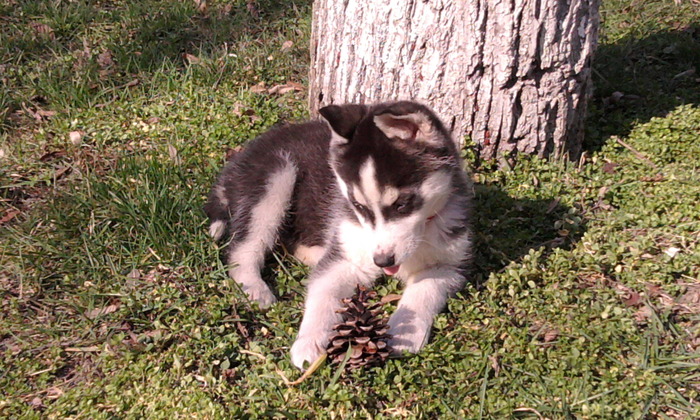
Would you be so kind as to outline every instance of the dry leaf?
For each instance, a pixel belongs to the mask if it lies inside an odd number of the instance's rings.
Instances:
[[[20,214],[20,211],[15,209],[9,209],[0,219],[0,226],[1,226],[9,222],[13,219],[18,215]]]
[[[303,91],[303,86],[297,83],[289,82],[283,85],[278,85],[274,86],[268,90],[268,93],[281,95],[285,94],[289,92],[298,91]]]
[[[106,50],[97,56],[97,63],[102,69],[111,67],[115,64],[113,60],[113,56],[111,51],[110,50]]]
[[[140,84],[140,80],[138,79],[134,79],[124,85],[126,87],[132,87],[136,86]]]
[[[282,44],[281,51],[286,51],[292,48],[293,46],[293,41],[289,40],[287,40]]]
[[[304,90],[304,86],[300,83],[291,81],[288,81],[287,84],[289,86],[295,88],[295,90],[302,91]]]
[[[633,316],[634,316],[635,320],[638,324],[646,324],[647,320],[652,316],[652,309],[648,306],[644,305],[646,306],[641,307]]]
[[[81,131],[71,131],[69,134],[69,139],[72,144],[76,146],[80,145],[82,142],[83,137],[84,133]]]
[[[58,113],[55,111],[44,110],[37,107],[36,111],[28,107],[24,104],[22,104],[22,108],[24,112],[35,119],[40,122],[54,116]]]
[[[608,98],[610,103],[614,103],[612,104],[619,102],[625,95],[624,93],[617,91],[615,92],[613,92],[611,96]]]
[[[679,314],[688,314],[695,315],[700,314],[700,284],[693,284],[688,286],[686,292],[677,299],[677,308],[675,308]]]
[[[92,50],[90,47],[90,46],[86,40],[83,40],[83,49],[80,53],[85,57],[90,57],[92,54]]]
[[[654,298],[658,297],[659,296],[663,293],[663,289],[659,286],[654,284],[647,284],[647,293],[649,297]]]
[[[267,89],[265,86],[265,82],[261,82],[250,88],[250,91],[254,93],[262,93],[267,91]]]
[[[32,22],[30,25],[34,32],[38,36],[43,37],[51,39],[55,39],[54,30],[48,25],[36,22]]]
[[[198,64],[201,62],[200,58],[188,53],[183,53],[183,59],[188,63],[186,64],[194,65]]]
[[[56,111],[52,111],[40,109],[38,109],[35,114],[35,117],[39,117],[36,119],[41,120],[46,119],[54,116],[58,113]]]
[[[56,387],[52,387],[46,390],[46,394],[47,398],[53,400],[57,399],[63,395],[64,395],[64,392],[60,389]]]
[[[660,173],[659,173],[652,176],[644,176],[639,179],[643,182],[651,182],[649,183],[661,182],[665,180],[664,175]]]
[[[385,304],[395,302],[400,300],[401,299],[401,295],[397,294],[389,294],[381,298],[380,303]]]
[[[499,376],[498,375],[500,371],[500,366],[498,362],[498,359],[496,355],[489,355],[488,358],[490,362],[490,365],[493,371],[495,376]]]
[[[237,369],[233,368],[228,368],[230,369],[226,369],[221,372],[223,377],[227,382],[231,383],[235,381],[237,374]]]
[[[558,329],[549,329],[544,332],[543,339],[544,342],[547,343],[554,341],[558,337],[559,333]]]
[[[615,163],[611,162],[608,162],[603,165],[602,170],[605,173],[609,174],[613,174],[617,172],[617,168],[619,165]]]
[[[243,105],[239,103],[235,103],[233,107],[232,113],[237,116],[242,116],[243,114]]]
[[[42,162],[46,162],[66,156],[66,154],[65,150],[59,150],[55,151],[49,152],[41,156],[39,159]]]
[[[695,285],[690,285],[687,289],[686,293],[681,296],[678,300],[679,303],[686,304],[700,304],[700,284],[693,284]]]
[[[168,151],[170,159],[176,164],[180,165],[180,160],[179,158],[177,149],[173,146],[169,144],[168,147]]]
[[[641,296],[638,292],[634,291],[633,291],[629,293],[628,297],[623,298],[623,302],[626,306],[630,307],[634,307],[640,305],[641,303]]]
[[[207,11],[208,3],[207,5],[207,0],[194,0],[194,2],[196,6],[197,12],[201,13],[205,13]]]
[[[150,330],[143,333],[142,335],[149,337],[159,337],[163,335],[164,331],[161,329],[156,329],[154,330]]]
[[[557,199],[552,200],[548,206],[547,211],[546,209],[546,214],[550,214],[551,213],[558,207],[560,200],[560,198],[555,198]]]
[[[113,304],[102,308],[95,308],[85,313],[85,316],[90,319],[94,319],[100,316],[109,314],[117,311],[120,305],[118,304]]]
[[[620,283],[615,283],[614,287],[620,298],[626,306],[637,306],[641,300],[641,296],[637,292],[630,288]]]
[[[278,85],[274,86],[268,90],[268,93],[273,94],[277,94],[282,95],[289,92],[295,90],[292,88],[290,88],[285,85]]]
[[[247,9],[252,16],[256,18],[260,17],[259,11],[255,1],[253,0],[248,0],[246,5]]]
[[[72,170],[70,166],[62,166],[54,172],[54,180],[56,181],[60,179]]]

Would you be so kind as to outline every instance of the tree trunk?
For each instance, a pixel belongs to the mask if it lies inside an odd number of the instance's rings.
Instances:
[[[441,117],[461,146],[467,138],[472,140],[481,159],[507,159],[519,152],[545,157],[551,155],[575,158],[579,155],[583,138],[583,122],[591,86],[591,60],[597,41],[599,0],[315,0],[313,10],[309,106],[313,115],[322,106],[349,102],[362,103],[401,99],[414,99],[431,106]]]

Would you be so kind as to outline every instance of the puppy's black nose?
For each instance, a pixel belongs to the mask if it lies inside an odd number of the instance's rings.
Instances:
[[[373,256],[373,260],[376,265],[381,268],[393,266],[395,265],[395,256],[392,254],[376,254]]]

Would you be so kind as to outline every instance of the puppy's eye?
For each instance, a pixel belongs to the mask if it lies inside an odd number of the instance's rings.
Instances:
[[[355,208],[363,214],[368,210],[367,207],[354,200],[352,200],[351,203]]]
[[[411,205],[414,199],[414,195],[406,195],[400,197],[394,204],[395,210],[400,214],[405,214],[411,212]]]

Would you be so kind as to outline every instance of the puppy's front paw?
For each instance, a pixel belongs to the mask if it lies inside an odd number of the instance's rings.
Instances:
[[[253,286],[244,286],[243,290],[247,295],[249,299],[253,302],[257,302],[260,309],[264,309],[268,308],[277,301],[276,297],[274,295],[271,291],[268,286],[264,284],[257,284]]]
[[[304,362],[306,362],[310,365],[319,357],[326,352],[328,338],[324,336],[311,337],[307,336],[299,336],[294,343],[291,349],[291,360],[294,365],[304,371]]]
[[[399,310],[390,319],[388,323],[390,328],[388,332],[391,336],[388,342],[392,349],[393,355],[399,356],[405,351],[412,353],[418,353],[428,341],[430,334],[431,324],[418,319],[414,316],[408,316]]]

